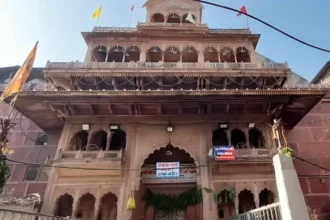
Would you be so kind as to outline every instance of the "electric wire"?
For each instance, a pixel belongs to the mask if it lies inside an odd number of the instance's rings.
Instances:
[[[312,48],[325,52],[330,53],[330,50],[319,47],[306,42],[295,37],[283,31],[268,23],[254,16],[247,13],[242,12],[239,10],[218,4],[202,0],[195,0],[195,1],[213,6],[222,8],[228,10],[243,14],[269,27],[286,36],[300,43]]]
[[[37,163],[25,162],[7,158],[6,156],[2,155],[2,159],[1,157],[0,160],[6,160],[15,163],[41,167],[60,168],[70,169],[81,170],[96,170],[107,171],[111,170],[118,171],[140,171],[149,170],[147,171],[154,170],[159,170],[170,169],[168,168],[90,168],[78,167],[62,166],[58,165],[42,164]],[[221,163],[212,163],[197,165],[188,166],[176,168],[177,169],[197,168],[208,167],[218,165],[222,163],[229,163],[233,161],[221,161]],[[263,158],[270,157],[274,156],[276,154],[268,154],[258,158],[245,158],[234,162],[245,162],[250,161],[258,163],[256,160]]]

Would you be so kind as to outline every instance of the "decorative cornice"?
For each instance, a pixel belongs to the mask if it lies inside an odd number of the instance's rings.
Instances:
[[[31,91],[25,91],[21,92],[19,96],[22,97],[36,96],[41,97],[52,97],[56,96],[67,97],[73,96],[88,97],[92,97],[96,96],[101,97],[116,97],[153,96],[161,97],[164,96],[225,96],[240,95],[253,96],[270,95],[274,96],[293,95],[325,95],[330,89],[330,88],[306,89],[295,88],[289,89],[280,89],[258,90],[158,90],[136,91],[138,90],[122,91],[117,90],[101,91],[98,90],[94,91]]]

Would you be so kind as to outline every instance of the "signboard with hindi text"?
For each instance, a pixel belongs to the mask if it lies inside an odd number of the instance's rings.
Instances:
[[[214,156],[215,160],[222,161],[231,161],[236,159],[235,154],[235,150],[233,146],[214,146]]]
[[[179,176],[179,172],[180,162],[159,162],[157,163],[156,164],[156,176],[161,178],[162,177],[177,177]]]
[[[141,172],[141,179],[142,183],[153,184],[157,184],[178,183],[191,183],[196,182],[196,176],[197,172],[196,165],[194,164],[180,164],[179,172],[179,176],[173,177],[174,176],[168,177],[163,176],[161,177],[157,177],[156,172],[156,164],[152,165],[144,165]]]

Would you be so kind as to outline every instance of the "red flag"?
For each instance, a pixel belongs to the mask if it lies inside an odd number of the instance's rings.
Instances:
[[[245,6],[242,6],[240,10],[240,12],[235,16],[239,16],[243,14],[244,12],[246,15],[247,11]]]
[[[131,11],[135,10],[134,9],[134,5],[131,6]]]

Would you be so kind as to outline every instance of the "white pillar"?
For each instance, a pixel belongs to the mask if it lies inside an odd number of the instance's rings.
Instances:
[[[297,220],[295,219],[304,220],[308,220],[310,219],[305,201],[300,185],[297,174],[295,169],[291,158],[285,155],[281,154],[276,154],[273,158],[274,167],[279,199],[281,206],[282,215],[282,219],[289,220]]]

